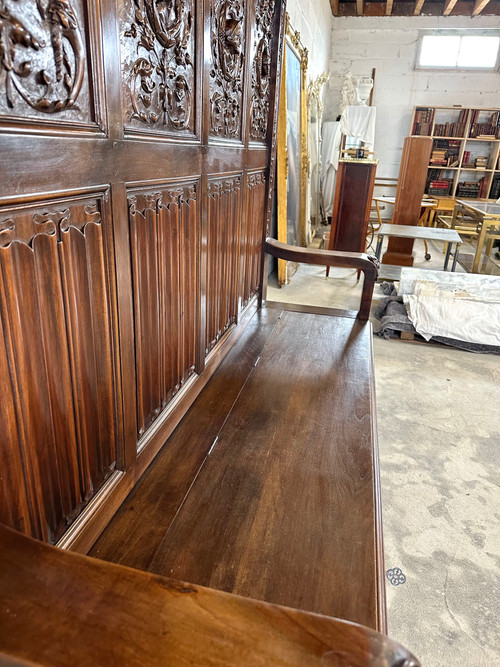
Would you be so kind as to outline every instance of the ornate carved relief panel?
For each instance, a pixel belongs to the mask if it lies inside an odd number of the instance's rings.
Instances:
[[[1,385],[5,389],[2,398],[7,424],[17,426],[18,438],[10,439],[7,431],[7,457],[12,467],[19,458],[24,462],[24,485],[33,504],[29,527],[21,515],[15,521],[38,536],[54,543],[83,507],[95,494],[117,466],[122,445],[120,381],[116,360],[116,309],[107,192],[0,209],[0,314],[5,343],[0,352]],[[3,498],[2,505],[9,505],[9,498]],[[9,373],[1,359],[8,361]]]
[[[207,269],[206,280],[207,307],[206,328],[206,353],[210,351],[225,332],[236,320],[238,307],[240,242],[241,230],[241,175],[210,179],[208,185]]]
[[[244,307],[258,290],[260,282],[260,264],[262,260],[262,246],[263,230],[265,222],[265,210],[266,180],[264,171],[257,173],[250,173],[247,178],[245,223],[243,229],[241,246],[242,266],[241,299]]]
[[[196,13],[194,0],[135,0],[122,5],[122,29],[121,42],[125,97],[125,127],[137,131],[182,135],[196,134],[196,104],[195,49]]]
[[[271,71],[273,40],[273,27],[275,16],[276,0],[257,0],[255,6],[255,22],[253,44],[251,94],[250,135],[251,140],[266,141],[269,119]]]
[[[97,18],[94,14],[94,3],[88,3],[88,14],[83,0],[3,0],[0,4],[0,115],[3,120],[31,120],[32,122],[82,126],[100,124],[101,110],[95,107],[97,76],[89,77],[89,70],[97,75],[100,65],[98,61],[93,61],[88,42],[88,35],[94,36],[97,51],[100,38]]]
[[[240,0],[211,0],[210,7],[211,53],[212,59],[210,73],[210,134],[220,138],[240,140],[242,131],[242,108],[245,59],[245,4]]]
[[[137,406],[139,437],[143,434],[195,370],[199,315],[199,286],[198,265],[200,228],[198,210],[198,185],[196,181],[162,185],[151,191],[133,191],[128,197],[132,253],[135,332],[135,348],[137,383]]]

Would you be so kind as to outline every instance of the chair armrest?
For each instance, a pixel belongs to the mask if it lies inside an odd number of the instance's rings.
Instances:
[[[368,320],[374,285],[378,275],[379,262],[375,256],[359,253],[316,249],[291,246],[268,237],[265,242],[265,252],[275,257],[285,260],[316,265],[331,266],[356,269],[364,273],[364,281],[360,306],[357,318],[364,321]]]

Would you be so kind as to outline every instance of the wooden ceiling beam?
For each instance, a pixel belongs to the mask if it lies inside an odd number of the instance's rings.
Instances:
[[[483,10],[488,4],[490,0],[476,0],[474,6],[472,13],[472,17],[480,15]]]
[[[356,0],[357,16],[363,16],[364,12],[364,0]]]
[[[393,2],[393,0],[386,0],[386,5],[385,14],[386,16],[390,16],[392,12]]]
[[[331,9],[333,17],[334,16],[339,16],[340,12],[340,0],[330,0]]]
[[[445,0],[443,11],[443,16],[448,16],[454,8],[457,2],[457,0]]]
[[[425,0],[416,0],[414,10],[414,15],[416,16],[420,15],[422,8],[424,4]]]

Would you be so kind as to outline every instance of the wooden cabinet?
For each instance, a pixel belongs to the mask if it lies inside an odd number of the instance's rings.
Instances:
[[[425,191],[430,196],[456,196],[462,198],[497,198],[500,194],[500,108],[470,108],[442,106],[431,107],[417,106],[414,110],[410,130],[411,136],[429,136],[434,139],[428,167]]]
[[[356,252],[365,252],[366,238],[375,178],[377,161],[363,160],[346,160],[339,161],[329,241],[329,249]]]

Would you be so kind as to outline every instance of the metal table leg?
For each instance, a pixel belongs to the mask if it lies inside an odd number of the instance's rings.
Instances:
[[[383,235],[379,234],[378,233],[377,239],[377,243],[376,247],[375,254],[378,260],[380,260],[381,249],[383,241]]]
[[[449,242],[447,245],[445,258],[443,271],[444,270],[445,272],[447,269],[448,264],[451,252],[452,243]]]
[[[457,261],[458,260],[459,248],[461,244],[457,242],[455,246],[455,250],[453,262],[451,271],[454,272],[455,272]]]

